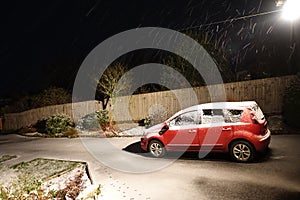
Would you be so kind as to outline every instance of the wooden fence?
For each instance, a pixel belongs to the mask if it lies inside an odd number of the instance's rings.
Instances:
[[[117,121],[139,120],[144,118],[150,114],[157,107],[158,109],[165,110],[169,116],[182,109],[193,105],[215,101],[248,101],[255,100],[266,114],[276,114],[282,112],[282,102],[285,88],[297,77],[295,76],[286,76],[284,77],[279,77],[255,80],[213,85],[205,87],[199,87],[191,89],[184,89],[169,91],[151,93],[118,98],[112,106],[112,110]],[[193,95],[196,94],[197,98],[196,101]],[[225,91],[225,95],[221,94]]]
[[[282,102],[285,88],[297,77],[295,76],[287,76],[283,77],[280,77],[238,82],[201,87],[160,92],[145,94],[120,97],[111,102],[109,108],[114,117],[115,121],[119,122],[130,121],[136,121],[144,118],[155,111],[156,109],[165,110],[168,117],[181,109],[201,103],[205,103],[213,101],[246,101],[255,100],[266,114],[282,113]],[[78,102],[77,103],[43,107],[19,113],[4,114],[4,130],[18,129],[35,123],[40,119],[44,119],[55,114],[64,114],[68,115],[74,120],[101,108],[101,104],[96,101]],[[224,95],[221,94],[225,91]]]
[[[70,116],[72,120],[76,120],[81,117],[94,111],[94,110],[98,110],[102,108],[100,103],[97,101],[85,101],[87,102],[82,102],[65,104],[59,105],[49,106],[33,109],[19,113],[15,113],[5,114],[4,117],[4,125],[3,129],[6,130],[14,130],[34,124],[39,120],[45,119],[56,114],[62,114]],[[76,107],[77,113],[78,113],[82,114],[75,117],[74,118],[73,111],[74,107]]]

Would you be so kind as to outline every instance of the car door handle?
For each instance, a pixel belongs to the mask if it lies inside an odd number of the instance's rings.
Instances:
[[[229,131],[233,129],[230,127],[226,128],[221,129],[224,131]]]
[[[196,130],[190,130],[187,132],[192,133],[196,133]]]

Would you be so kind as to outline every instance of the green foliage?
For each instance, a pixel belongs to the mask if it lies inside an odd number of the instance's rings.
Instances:
[[[284,96],[283,105],[283,113],[284,121],[290,126],[296,128],[300,128],[300,116],[299,118],[300,112],[300,79],[298,78],[290,84],[286,89]]]
[[[144,125],[147,127],[149,127],[153,125],[153,116],[152,115],[150,116],[151,115],[147,116],[146,117],[144,120]]]
[[[92,113],[88,114],[79,120],[77,124],[77,127],[82,130],[96,130],[100,128],[100,126],[103,131],[107,130],[111,123],[111,120],[109,116],[109,112],[106,110],[99,110],[94,113]]]
[[[107,110],[98,110],[100,111],[96,111],[98,121],[100,125],[100,126],[104,131],[107,130],[107,129],[110,125],[110,119],[109,114]]]
[[[48,134],[55,136],[63,136],[63,133],[67,131],[74,126],[74,125],[71,120],[69,116],[63,115],[56,115],[47,119],[46,124],[46,130]]]
[[[53,116],[47,119],[40,120],[32,127],[39,133],[51,134],[49,135],[52,136],[57,136],[62,137],[75,138],[79,136],[78,133],[78,132],[74,127],[73,129],[74,124],[71,121],[69,117],[64,115],[59,115],[61,116]],[[53,128],[54,125],[50,125],[50,123],[55,124],[60,127],[60,126],[64,126],[60,128]],[[50,129],[55,132],[58,132],[56,133],[51,133]],[[48,125],[47,127],[47,123],[48,121]],[[62,132],[59,131],[62,130]]]

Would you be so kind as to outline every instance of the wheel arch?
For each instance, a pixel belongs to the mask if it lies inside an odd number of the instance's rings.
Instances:
[[[157,138],[152,138],[148,140],[147,149],[148,151],[149,149],[150,144],[152,141],[156,141],[155,140],[160,142],[163,146],[164,148],[165,146],[165,145],[163,141]]]
[[[243,141],[248,143],[252,146],[255,151],[256,151],[256,149],[252,142],[251,141],[244,138],[236,138],[232,140],[228,143],[227,150],[228,153],[230,149],[232,144],[237,141]]]

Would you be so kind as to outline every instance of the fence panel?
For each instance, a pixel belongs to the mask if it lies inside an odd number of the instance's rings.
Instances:
[[[282,104],[285,87],[291,83],[297,76],[286,76],[284,77],[279,77],[255,80],[222,84],[194,88],[193,90],[197,96],[198,102],[192,101],[192,89],[184,89],[169,91],[167,91],[131,96],[129,105],[122,105],[129,108],[131,116],[126,120],[139,120],[145,118],[149,113],[150,106],[160,105],[167,110],[169,116],[182,109],[187,107],[201,103],[206,103],[211,102],[213,98],[216,101],[248,101],[255,100],[266,114],[282,113]],[[222,100],[222,95],[219,94],[224,90],[226,98]]]

